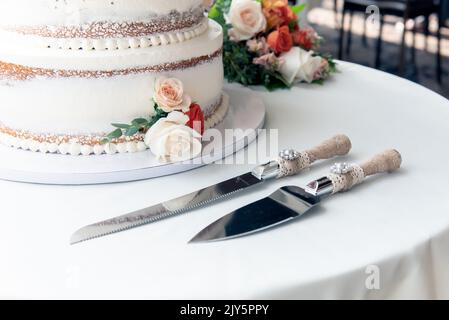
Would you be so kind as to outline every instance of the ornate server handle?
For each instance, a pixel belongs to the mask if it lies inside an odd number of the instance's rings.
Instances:
[[[350,139],[345,135],[340,134],[333,137],[310,149],[302,152],[299,152],[292,149],[283,150],[279,155],[278,159],[257,167],[253,172],[254,175],[259,178],[265,180],[273,178],[281,178],[298,174],[305,169],[310,167],[314,162],[348,154],[352,146]]]
[[[316,195],[325,196],[350,190],[355,186],[363,182],[365,178],[377,174],[387,172],[392,172],[400,168],[402,161],[402,156],[397,150],[391,149],[377,155],[370,160],[360,165],[353,164],[339,163],[335,164],[331,169],[331,173],[324,177],[308,184],[306,188],[307,191]]]

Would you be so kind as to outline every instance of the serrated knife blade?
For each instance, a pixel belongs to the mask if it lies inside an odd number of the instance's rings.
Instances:
[[[76,231],[72,236],[70,240],[70,244],[74,244],[100,237],[123,231],[150,223],[170,217],[209,203],[242,190],[261,183],[263,180],[256,177],[250,172],[233,178],[174,199],[169,201],[123,215],[110,219],[83,227]]]

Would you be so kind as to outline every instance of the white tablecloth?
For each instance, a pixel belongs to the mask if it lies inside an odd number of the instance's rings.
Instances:
[[[1,206],[0,241],[0,297],[5,298],[342,298],[449,298],[449,204],[447,200],[449,175],[448,156],[449,101],[418,85],[390,75],[352,64],[340,63],[340,72],[323,86],[303,85],[290,91],[260,92],[268,106],[267,128],[279,128],[280,147],[306,148],[336,133],[346,133],[352,138],[354,149],[347,161],[363,160],[384,149],[394,147],[403,153],[404,165],[400,172],[372,179],[348,193],[335,196],[307,217],[267,232],[235,240],[204,245],[188,245],[187,241],[202,228],[231,210],[269,194],[281,185],[292,184],[302,185],[326,173],[330,163],[323,163],[303,175],[272,183],[212,206],[147,226],[74,246],[68,244],[69,236],[80,226],[169,199],[247,171],[251,166],[212,165],[180,174],[141,182],[91,186],[59,186],[37,185],[0,181]],[[367,278],[379,275],[379,287],[366,285]]]

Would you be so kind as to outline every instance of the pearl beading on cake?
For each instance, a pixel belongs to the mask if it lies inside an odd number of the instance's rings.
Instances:
[[[208,29],[208,21],[205,17],[199,24],[194,27],[188,28],[181,30],[151,35],[131,37],[111,38],[51,38],[34,36],[30,39],[25,39],[28,45],[32,39],[34,45],[33,46],[51,49],[66,50],[82,50],[89,51],[93,50],[97,51],[112,50],[122,50],[144,48],[155,46],[160,46],[183,42],[192,39],[201,35]]]
[[[120,38],[145,36],[153,34],[164,33],[193,27],[201,22],[204,18],[204,7],[199,7],[188,11],[178,12],[176,8],[168,14],[156,14],[146,13],[144,17],[129,20],[125,17],[100,18],[100,16],[83,22],[78,19],[71,22],[66,20],[64,24],[42,24],[22,25],[15,22],[8,25],[2,24],[1,29],[16,33],[22,35],[30,35],[51,38],[94,38],[98,39],[103,38]]]
[[[205,128],[208,129],[213,127],[220,123],[226,116],[229,110],[229,96],[225,93],[223,93],[219,104],[214,113],[209,116],[205,119]]]
[[[0,144],[18,149],[44,153],[56,153],[75,156],[83,155],[87,156],[92,154],[99,155],[103,154],[132,153],[144,151],[148,149],[143,140],[145,135],[140,133],[130,137],[115,139],[110,143],[104,144],[100,144],[102,136],[78,136],[36,135],[21,131],[15,131],[4,127],[0,127]],[[224,92],[215,112],[205,120],[205,128],[210,129],[222,121],[228,112],[229,106],[229,97]]]

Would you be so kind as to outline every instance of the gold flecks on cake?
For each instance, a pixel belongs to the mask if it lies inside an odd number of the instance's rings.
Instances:
[[[22,140],[32,140],[36,141],[40,143],[45,142],[58,144],[75,142],[83,145],[87,145],[92,146],[100,144],[106,133],[103,135],[68,135],[46,134],[41,134],[33,133],[23,130],[15,130],[1,125],[0,129],[0,133],[6,134],[15,138]],[[113,143],[119,143],[130,142],[143,141],[145,134],[139,133],[129,137],[122,137],[110,140]]]
[[[175,62],[167,63],[151,66],[139,67],[117,70],[108,71],[66,70],[61,70],[38,68],[29,67],[0,61],[0,79],[15,80],[29,80],[36,77],[57,78],[68,78],[72,77],[85,78],[96,78],[122,76],[133,74],[149,73],[152,72],[158,73],[189,68],[208,62],[222,55],[222,49],[220,49],[211,54]]]
[[[197,10],[183,13],[173,12],[166,16],[156,17],[152,20],[148,22],[96,22],[79,26],[25,26],[3,27],[5,30],[19,33],[25,35],[31,35],[44,37],[65,39],[72,38],[83,38],[96,39],[113,38],[136,37],[168,32],[192,27],[201,22],[204,17],[203,10]]]
[[[215,113],[222,104],[223,102],[223,95],[220,95],[219,99],[209,108],[207,110],[204,115],[205,119],[206,120],[215,114]]]

